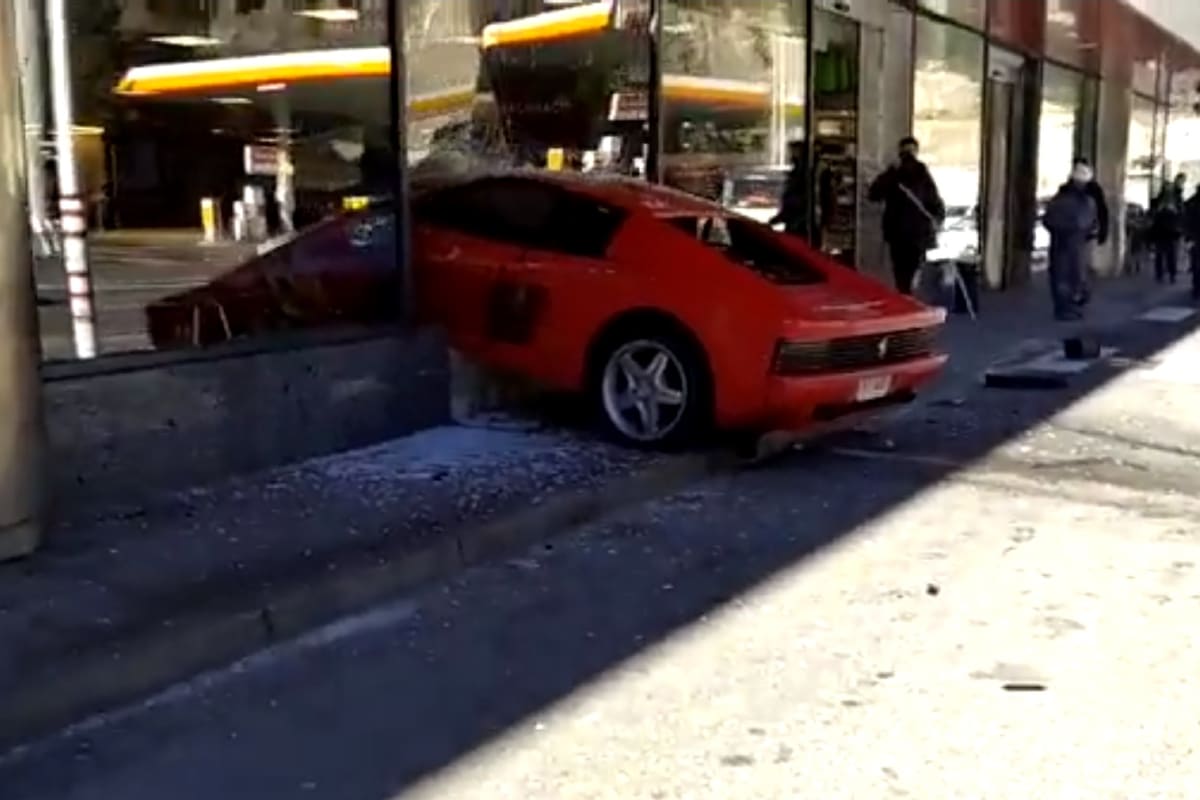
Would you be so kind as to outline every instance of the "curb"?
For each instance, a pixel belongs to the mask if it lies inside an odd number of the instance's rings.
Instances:
[[[435,581],[447,579],[468,568],[552,538],[611,513],[676,492],[701,479],[728,471],[746,463],[734,455],[717,452],[682,455],[592,488],[572,490],[482,524],[469,523],[421,549],[381,548],[349,554],[310,572],[293,575],[286,584],[217,601],[148,629],[121,636],[66,660],[66,667],[28,676],[8,688],[0,723],[0,752],[146,696],[207,670],[229,664],[254,652]]]

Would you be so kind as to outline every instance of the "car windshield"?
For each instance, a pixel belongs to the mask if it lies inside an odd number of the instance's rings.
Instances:
[[[775,233],[768,228],[751,220],[734,217],[684,215],[672,217],[667,220],[671,225],[720,253],[728,259],[779,285],[805,285],[821,283],[826,277],[799,256],[782,246]]]

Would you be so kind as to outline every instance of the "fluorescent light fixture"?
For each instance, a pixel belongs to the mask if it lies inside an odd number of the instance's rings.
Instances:
[[[160,44],[185,48],[197,48],[218,46],[222,44],[222,40],[211,37],[195,35],[163,35],[159,36],[150,37],[150,41]]]
[[[259,85],[256,90],[260,93],[276,93],[285,91],[287,87],[285,83],[279,82],[274,83],[270,83]]]
[[[248,98],[236,96],[230,96],[226,97],[217,97],[213,98],[212,102],[223,105],[247,105],[252,104],[253,101]]]
[[[345,8],[319,8],[295,11],[295,15],[319,20],[324,22],[335,23],[356,22],[359,18],[359,11],[355,9]]]

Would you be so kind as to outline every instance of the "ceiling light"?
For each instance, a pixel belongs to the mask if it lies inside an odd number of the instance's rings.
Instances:
[[[222,41],[218,39],[206,36],[192,35],[164,35],[158,36],[150,37],[150,41],[160,44],[188,48],[194,48],[211,47],[221,45]]]
[[[296,11],[296,15],[331,23],[354,22],[359,19],[359,14],[358,10],[349,8],[327,8],[323,9],[312,9]]]
[[[260,93],[276,93],[285,91],[287,87],[285,83],[268,83],[257,86],[257,91]]]
[[[212,102],[224,105],[245,105],[252,104],[253,101],[248,98],[235,96],[231,96],[227,97],[216,97],[212,99]]]

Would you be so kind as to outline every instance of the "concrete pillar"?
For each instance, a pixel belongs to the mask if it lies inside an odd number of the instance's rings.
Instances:
[[[1098,133],[1097,140],[1096,178],[1106,193],[1110,211],[1110,236],[1107,245],[1098,249],[1096,256],[1097,271],[1105,275],[1115,275],[1121,271],[1126,250],[1125,222],[1126,218],[1125,188],[1130,120],[1132,109],[1130,89],[1116,81],[1104,80],[1100,85]]]
[[[28,214],[26,209],[25,146],[16,47],[0,47],[0,239],[0,561],[26,555],[37,546],[41,533],[44,441],[40,402],[39,353]],[[12,43],[17,37],[13,3],[0,4],[0,42]]]

